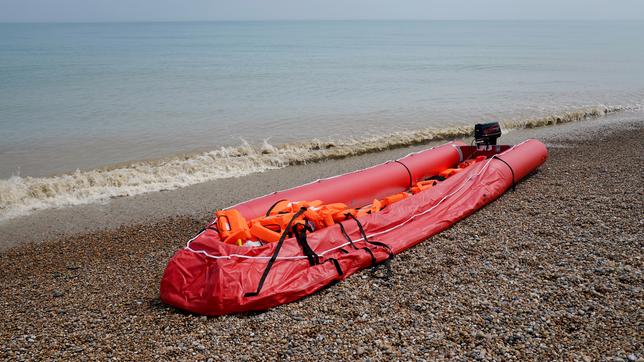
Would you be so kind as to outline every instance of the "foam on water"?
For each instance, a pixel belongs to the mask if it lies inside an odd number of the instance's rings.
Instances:
[[[0,220],[5,220],[37,210],[106,201],[113,197],[130,196],[150,192],[175,189],[222,178],[237,177],[298,164],[341,158],[400,147],[471,136],[472,128],[468,126],[437,129],[431,128],[397,132],[366,137],[324,141],[315,139],[304,142],[271,145],[267,139],[260,146],[254,146],[244,141],[241,145],[185,156],[159,160],[137,162],[116,168],[102,168],[85,171],[78,170],[72,173],[49,177],[25,177],[15,176],[0,181]],[[638,107],[612,106],[598,106],[532,119],[513,120],[502,122],[504,129],[531,128],[585,120]]]

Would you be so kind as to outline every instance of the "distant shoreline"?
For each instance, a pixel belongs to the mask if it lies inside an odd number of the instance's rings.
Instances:
[[[142,24],[151,23],[149,24],[197,23],[277,23],[282,22],[287,23],[291,22],[295,23],[300,22],[530,22],[545,23],[549,22],[553,23],[560,22],[644,22],[644,19],[632,18],[614,18],[610,19],[600,18],[568,18],[556,19],[522,18],[476,19],[428,19],[416,18],[382,19],[375,18],[363,19],[357,18],[335,19],[312,19],[239,19],[233,20],[221,19],[187,20],[125,20],[121,21],[107,20],[85,21],[35,21],[31,20],[19,21],[0,21],[0,25],[5,24],[69,24]]]

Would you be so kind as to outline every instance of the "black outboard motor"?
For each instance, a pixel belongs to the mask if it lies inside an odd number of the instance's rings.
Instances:
[[[476,123],[474,132],[475,142],[477,146],[484,146],[495,145],[497,144],[497,140],[502,134],[500,126],[498,122],[493,122],[489,123],[477,124]]]

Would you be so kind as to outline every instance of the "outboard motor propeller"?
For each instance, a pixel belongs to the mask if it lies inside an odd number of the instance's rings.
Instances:
[[[475,142],[477,146],[484,146],[497,145],[497,140],[502,134],[500,126],[498,122],[489,122],[491,123],[476,124],[474,132]]]

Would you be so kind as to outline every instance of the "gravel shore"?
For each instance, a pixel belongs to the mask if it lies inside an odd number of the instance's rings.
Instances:
[[[438,359],[461,360],[621,360],[644,361],[643,227],[644,193],[644,123],[632,122],[606,133],[598,129],[581,140],[550,135],[550,158],[541,169],[498,200],[458,224],[395,258],[392,277],[380,280],[367,270],[305,299],[262,313],[209,318],[186,314],[158,302],[158,284],[168,258],[207,221],[193,216],[165,218],[153,223],[124,226],[15,247],[0,254],[0,358],[6,360],[59,359],[166,360],[264,360]]]

